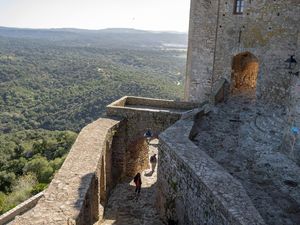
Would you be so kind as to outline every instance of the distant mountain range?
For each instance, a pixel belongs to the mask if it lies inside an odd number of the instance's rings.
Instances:
[[[159,32],[120,28],[114,28],[99,30],[89,30],[69,28],[53,29],[33,29],[0,27],[0,37],[4,37],[34,40],[43,40],[56,42],[56,45],[60,43],[64,46],[89,46],[94,45],[99,47],[116,48],[139,47],[143,48],[147,47],[154,48],[169,44],[173,46],[185,46],[186,48],[188,38],[186,33],[174,32]]]

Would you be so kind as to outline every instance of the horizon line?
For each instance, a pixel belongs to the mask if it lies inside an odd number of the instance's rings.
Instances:
[[[13,27],[8,26],[4,26],[0,25],[0,28],[16,29],[33,30],[64,30],[62,29],[69,30],[81,30],[92,31],[111,30],[115,29],[115,30],[119,29],[120,30],[131,30],[148,32],[163,33],[177,33],[186,34],[189,32],[187,31],[166,30],[148,30],[136,28],[128,27],[110,27],[95,29],[86,28],[70,27],[47,27],[49,28],[43,27],[21,27],[11,26]]]

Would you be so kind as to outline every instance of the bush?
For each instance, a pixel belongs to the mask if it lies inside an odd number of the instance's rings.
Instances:
[[[37,184],[32,188],[31,193],[33,195],[35,195],[39,193],[47,188],[48,184],[44,183],[39,183]]]

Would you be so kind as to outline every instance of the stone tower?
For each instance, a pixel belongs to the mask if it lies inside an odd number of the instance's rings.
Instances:
[[[233,86],[251,86],[255,89],[257,98],[263,98],[281,105],[288,105],[296,101],[295,92],[291,91],[292,87],[300,78],[294,75],[299,70],[300,58],[299,52],[300,44],[299,24],[300,18],[300,0],[192,0],[191,4],[188,53],[185,93],[185,99],[198,102],[209,99],[214,86],[220,79],[224,78]],[[295,68],[289,68],[289,64],[285,61],[295,54],[295,58],[298,63]],[[246,68],[242,74],[239,78],[238,68]],[[248,60],[253,65],[248,64]]]

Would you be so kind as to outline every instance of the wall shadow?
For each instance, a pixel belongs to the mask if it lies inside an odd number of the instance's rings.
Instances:
[[[99,218],[99,206],[100,208],[99,199],[99,185],[98,180],[95,173],[91,173],[84,175],[81,179],[81,180],[77,193],[77,200],[75,203],[74,208],[81,211],[79,215],[76,219],[76,224],[78,224],[93,225]]]

